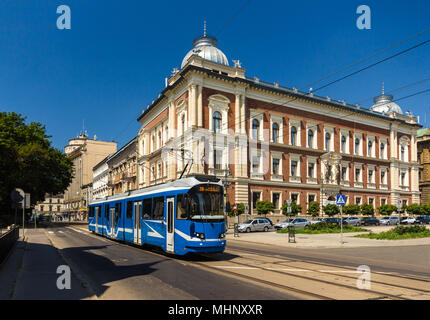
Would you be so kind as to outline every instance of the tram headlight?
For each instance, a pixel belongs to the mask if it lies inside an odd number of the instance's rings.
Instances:
[[[205,239],[205,234],[204,233],[200,233],[196,232],[194,233],[195,237],[197,237],[203,240]]]
[[[225,238],[225,233],[220,233],[219,238],[221,239]]]

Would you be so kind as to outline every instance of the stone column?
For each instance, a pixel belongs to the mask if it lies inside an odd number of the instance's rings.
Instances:
[[[197,124],[196,96],[196,85],[192,84],[190,87],[189,92],[189,102],[188,106],[189,118],[191,123],[191,127],[195,127]]]
[[[241,123],[241,105],[240,100],[241,102],[241,98],[240,94],[236,94],[235,97],[235,130],[236,134],[239,134],[241,131],[240,127]]]
[[[203,127],[203,106],[202,85],[198,85],[198,91],[197,102],[197,106],[198,110],[197,111],[198,123],[198,127]]]
[[[241,134],[245,135],[246,133],[246,113],[245,108],[246,110],[245,103],[245,97],[246,96],[242,95],[242,100],[240,113],[241,113],[240,119],[241,127]]]

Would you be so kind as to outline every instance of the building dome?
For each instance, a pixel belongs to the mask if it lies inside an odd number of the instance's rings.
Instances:
[[[393,96],[389,95],[385,95],[384,89],[384,85],[382,91],[382,95],[374,98],[374,103],[375,103],[370,109],[370,110],[381,113],[389,113],[394,112],[399,114],[403,114],[401,107],[397,104],[393,102]]]
[[[192,55],[197,55],[201,57],[206,60],[210,61],[227,66],[229,66],[228,60],[226,56],[222,51],[217,48],[218,43],[216,38],[206,35],[206,27],[205,25],[204,35],[198,38],[193,41],[193,49],[187,53],[185,57],[182,62],[181,69],[185,66]]]

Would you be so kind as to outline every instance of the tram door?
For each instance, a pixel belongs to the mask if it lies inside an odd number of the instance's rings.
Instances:
[[[95,207],[94,209],[95,213],[94,212],[95,218],[95,232],[98,233],[98,219],[99,207]]]
[[[140,201],[138,202],[134,202],[134,243],[139,244],[143,243],[142,242],[141,235],[141,203]]]
[[[175,231],[174,220],[175,222],[174,215],[174,206],[175,198],[173,197],[169,197],[171,198],[167,198],[167,222],[166,243],[166,251],[170,252],[174,252],[174,235]]]
[[[114,234],[115,220],[115,207],[111,207],[113,208],[110,208],[110,237],[113,238],[114,238]]]

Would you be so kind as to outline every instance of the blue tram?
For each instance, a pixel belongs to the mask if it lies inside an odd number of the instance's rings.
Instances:
[[[223,252],[226,246],[223,192],[223,185],[219,179],[209,176],[191,176],[175,181],[96,200],[89,205],[88,224],[89,230],[109,238],[139,245],[148,244],[162,248],[166,252],[178,255],[183,255],[188,253]]]

